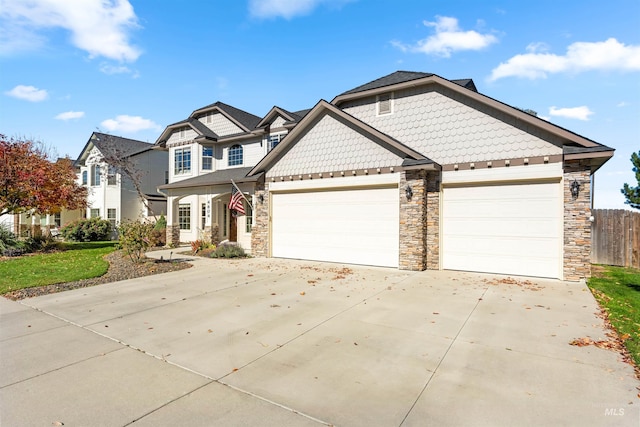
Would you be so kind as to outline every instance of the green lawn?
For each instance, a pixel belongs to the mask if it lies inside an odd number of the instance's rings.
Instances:
[[[624,341],[636,364],[640,368],[640,270],[620,267],[606,266],[594,266],[594,276],[589,280],[588,284],[599,303],[609,313],[609,320]]]
[[[43,254],[36,254],[0,261],[0,294],[24,288],[70,282],[104,275],[108,271],[109,263],[103,259],[105,255],[114,251],[116,242],[89,242],[87,243],[61,243],[60,246],[63,251]]]

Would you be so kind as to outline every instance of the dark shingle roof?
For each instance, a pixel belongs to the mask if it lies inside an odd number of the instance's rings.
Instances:
[[[343,95],[352,94],[369,90],[376,89],[397,84],[428,77],[433,76],[433,73],[416,72],[406,71],[397,71],[342,93],[340,96]],[[478,92],[472,79],[458,79],[450,81],[471,90]]]
[[[102,133],[98,132],[94,132],[90,140],[99,150],[104,150],[108,149],[118,153],[121,157],[127,157],[149,150],[153,149],[153,144],[137,140]]]
[[[600,144],[598,146],[588,147],[577,146],[563,145],[563,154],[572,154],[591,153],[609,151],[614,151],[614,149],[604,145]]]
[[[199,111],[217,107],[223,110],[237,121],[250,130],[254,129],[261,120],[261,118],[245,111],[218,101],[214,103],[198,109],[193,112],[192,116]]]
[[[246,175],[253,167],[243,167],[241,168],[236,168],[220,170],[188,179],[172,183],[159,186],[158,189],[173,189],[206,186],[231,184],[231,180],[237,183],[244,182],[255,182],[261,177],[257,175],[247,178]]]

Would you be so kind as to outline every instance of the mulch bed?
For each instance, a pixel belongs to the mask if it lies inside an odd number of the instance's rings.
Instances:
[[[147,259],[143,262],[139,264],[134,263],[120,251],[116,251],[103,257],[110,263],[107,273],[99,277],[71,282],[37,287],[27,288],[9,292],[2,296],[12,300],[17,300],[70,290],[141,277],[186,269],[192,266],[190,263],[179,261],[163,261],[151,259]]]

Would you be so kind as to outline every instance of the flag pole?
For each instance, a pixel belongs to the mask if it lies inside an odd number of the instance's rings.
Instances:
[[[240,194],[244,200],[248,203],[249,207],[253,210],[253,207],[251,202],[246,198],[244,194],[235,183],[232,178],[231,181],[232,184]]]

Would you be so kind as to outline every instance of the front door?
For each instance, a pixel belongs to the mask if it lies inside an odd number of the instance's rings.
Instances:
[[[237,215],[232,214],[230,215],[229,228],[229,241],[233,242],[237,242]]]

